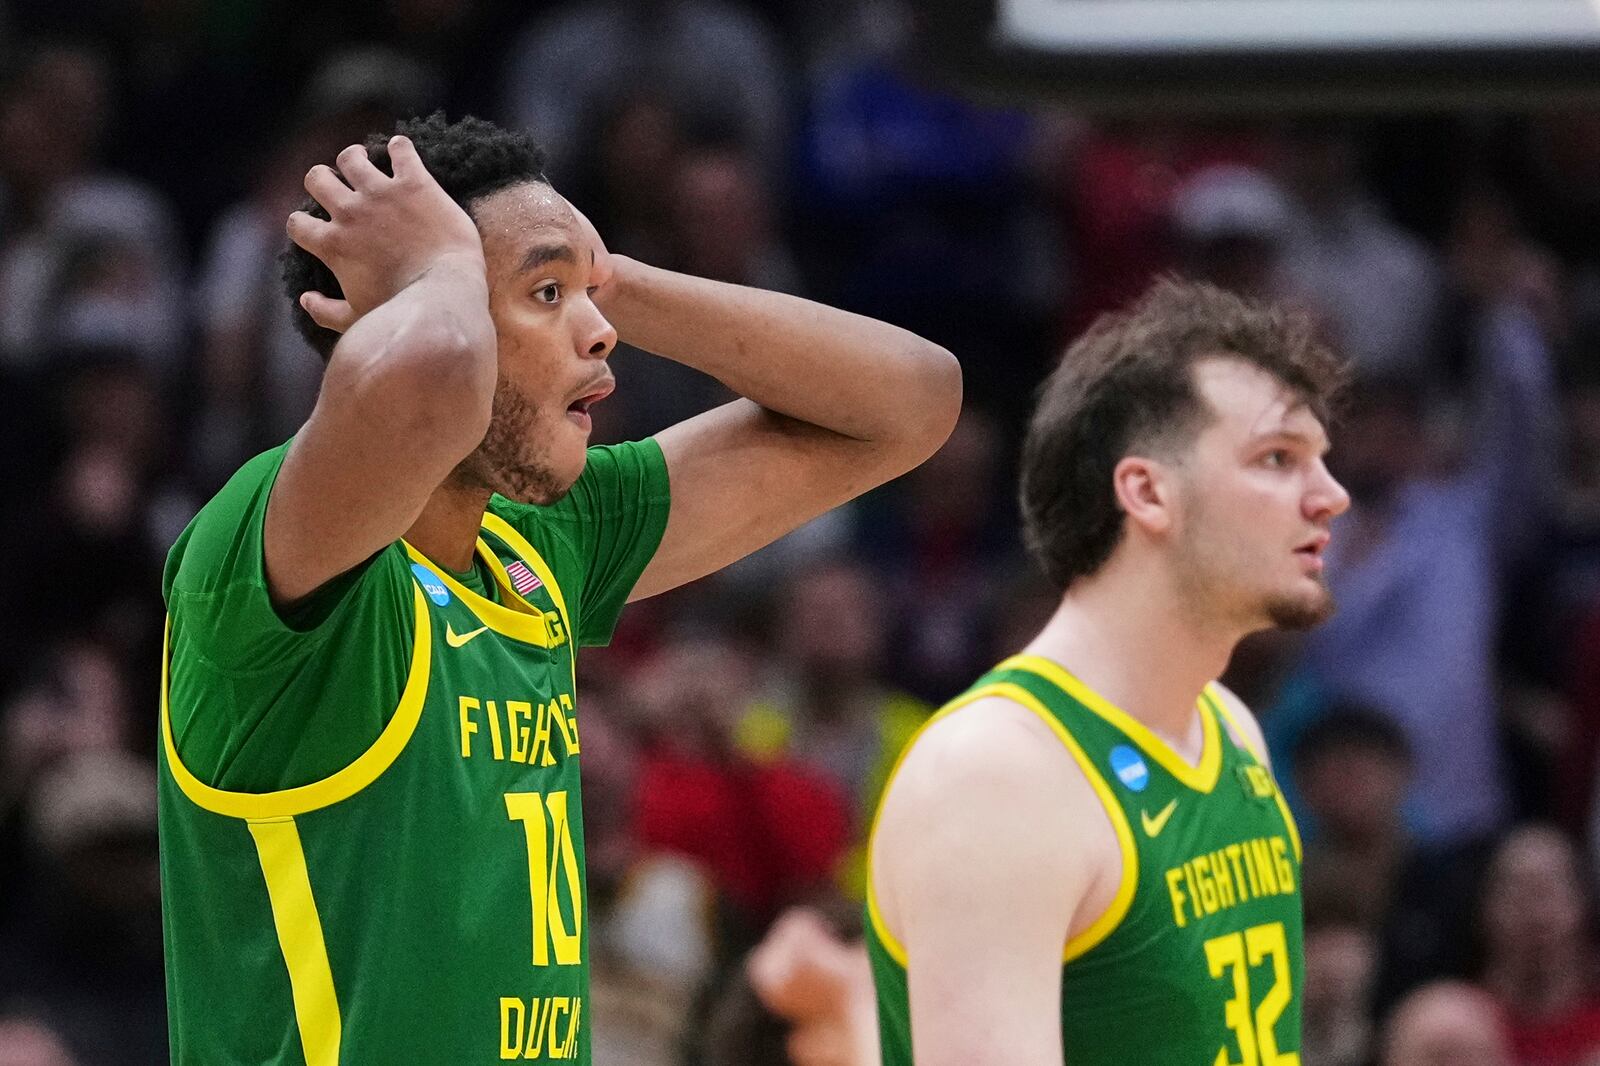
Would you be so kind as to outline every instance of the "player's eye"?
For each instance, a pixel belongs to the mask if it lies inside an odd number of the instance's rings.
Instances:
[[[535,291],[535,299],[548,304],[554,304],[558,302],[560,297],[560,286],[556,283],[550,283]]]
[[[1293,456],[1287,449],[1274,449],[1264,456],[1263,460],[1269,467],[1278,468],[1287,468],[1293,464]]]

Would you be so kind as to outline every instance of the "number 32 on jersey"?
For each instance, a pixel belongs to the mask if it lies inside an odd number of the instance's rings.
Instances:
[[[1285,926],[1279,922],[1254,927],[1206,941],[1204,946],[1211,977],[1231,982],[1232,996],[1224,1006],[1225,1022],[1235,1035],[1241,1057],[1236,1063],[1227,1047],[1220,1048],[1212,1066],[1301,1066],[1298,1052],[1282,1052],[1278,1050],[1275,1030],[1279,1019],[1292,1000],[1293,991]],[[1254,1003],[1251,986],[1251,970],[1269,963],[1272,984],[1258,1004]]]

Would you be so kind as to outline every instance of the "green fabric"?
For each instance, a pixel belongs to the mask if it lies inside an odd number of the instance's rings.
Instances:
[[[186,528],[169,553],[164,576],[173,661],[184,666],[172,673],[172,711],[178,748],[189,769],[214,787],[255,793],[297,786],[329,776],[359,756],[381,732],[397,702],[411,653],[411,631],[394,620],[409,616],[412,578],[404,548],[398,541],[320,590],[286,620],[270,604],[262,562],[261,531],[270,490],[288,447],[287,443],[247,462]],[[667,473],[658,444],[648,441],[590,449],[585,471],[566,498],[548,507],[521,505],[494,495],[488,509],[506,519],[544,555],[560,579],[579,624],[580,645],[606,644],[629,593],[660,542],[669,508]],[[481,563],[457,578],[480,595],[486,591]],[[361,693],[327,715],[324,693]],[[490,537],[503,561],[515,557]]]
[[[1293,829],[1276,801],[1269,772],[1220,727],[1221,767],[1214,787],[1204,794],[1174,776],[1125,732],[1040,675],[1024,669],[996,669],[973,687],[1008,681],[1033,694],[1077,742],[1103,777],[1127,819],[1136,847],[1139,874],[1129,910],[1106,938],[1063,966],[1061,1027],[1066,1062],[1073,1066],[1213,1066],[1243,1063],[1282,1066],[1298,1061],[1303,970],[1300,868]],[[867,941],[877,994],[884,1066],[912,1066],[907,972],[892,956],[868,917]],[[1150,835],[1146,814],[1155,819],[1156,835]],[[1114,767],[1130,767],[1126,778]]]
[[[284,448],[252,459],[190,525],[169,556],[165,585],[170,620],[169,709],[179,759],[200,781],[234,792],[263,793],[323,781],[371,749],[396,711],[413,664],[418,609],[430,638],[420,716],[408,740],[381,774],[353,795],[279,817],[225,813],[180,786],[162,745],[160,787],[161,849],[171,1047],[174,1063],[301,1063],[305,1059],[283,943],[251,821],[292,822],[301,845],[342,1025],[340,1063],[411,1062],[490,1063],[510,1058],[588,1062],[588,930],[585,918],[578,706],[572,683],[573,633],[592,644],[607,639],[629,591],[659,544],[668,509],[666,469],[658,445],[649,442],[591,449],[589,466],[569,497],[550,507],[527,507],[495,497],[488,507],[529,540],[536,558],[486,529],[481,540],[505,566],[546,564],[568,608],[564,616],[547,580],[521,596],[498,588],[499,608],[480,595],[485,569],[441,581],[442,568],[412,561],[398,541],[321,591],[290,619],[281,618],[267,599],[260,552],[260,524]]]

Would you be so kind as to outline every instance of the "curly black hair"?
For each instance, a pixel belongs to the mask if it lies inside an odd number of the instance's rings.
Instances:
[[[471,214],[473,201],[510,186],[530,182],[549,184],[544,172],[545,153],[529,134],[505,129],[489,121],[469,116],[451,124],[441,110],[430,115],[399,121],[392,134],[374,133],[364,141],[369,158],[383,173],[392,174],[387,144],[393,134],[410,137],[424,165],[445,192]],[[298,303],[302,292],[316,291],[338,299],[343,292],[333,272],[315,256],[290,242],[280,256],[284,289],[292,304],[296,327],[326,363],[340,335],[317,324]],[[328,219],[327,210],[308,197],[300,208],[321,219]]]

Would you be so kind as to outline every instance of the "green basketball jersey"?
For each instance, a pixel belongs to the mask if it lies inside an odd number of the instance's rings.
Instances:
[[[1298,1066],[1303,965],[1299,836],[1272,777],[1221,698],[1209,689],[1198,703],[1205,741],[1199,765],[1189,765],[1143,725],[1098,696],[1059,666],[1040,657],[1018,656],[1004,662],[939,714],[997,695],[1027,707],[1051,726],[1100,796],[1119,840],[1124,860],[1121,886],[1106,912],[1063,946],[1061,1027],[1068,1066]],[[888,930],[869,895],[867,939],[877,992],[883,1061],[887,1066],[911,1066],[912,1057],[905,950]]]
[[[667,489],[659,449],[648,443],[591,452],[591,467],[569,500],[544,510],[494,498],[483,518],[473,571],[454,575],[401,540],[383,550],[310,610],[281,621],[271,612],[260,564],[260,526],[282,448],[247,467],[181,537],[169,564],[167,641],[162,673],[160,759],[161,850],[171,1044],[175,1063],[369,1064],[589,1061],[588,936],[579,773],[581,746],[573,644],[601,642],[664,529]],[[590,532],[596,513],[612,520],[609,534]]]

